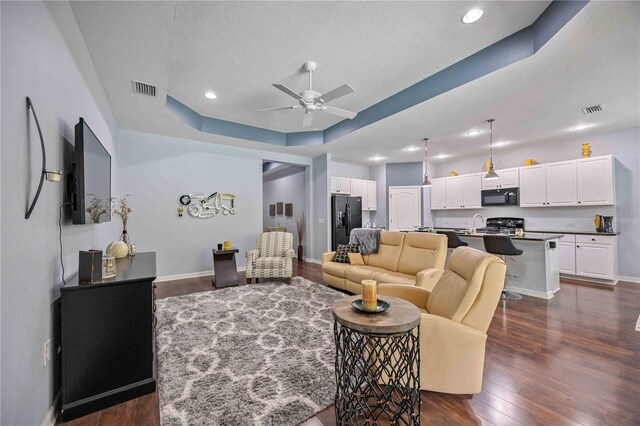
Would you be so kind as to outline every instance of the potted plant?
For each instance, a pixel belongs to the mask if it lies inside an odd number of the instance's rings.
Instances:
[[[298,261],[301,262],[303,261],[303,246],[302,244],[304,236],[305,230],[305,215],[303,209],[300,214],[296,219],[297,232],[299,244],[297,249]]]

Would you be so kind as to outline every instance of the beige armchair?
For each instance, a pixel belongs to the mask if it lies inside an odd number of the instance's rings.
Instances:
[[[292,275],[292,259],[295,254],[293,247],[293,234],[285,232],[265,232],[257,236],[257,249],[251,250],[246,252],[246,270],[245,274],[248,284],[251,283],[252,278],[256,278],[256,282],[261,278],[285,278],[286,283],[290,283]]]
[[[446,269],[432,291],[417,286],[397,285],[379,285],[379,294],[400,297],[414,304],[421,310],[420,345],[421,358],[420,375],[421,389],[425,390],[455,394],[474,394],[481,391],[487,331],[496,309],[504,283],[506,268],[505,263],[497,257],[469,247],[459,247],[453,251]]]

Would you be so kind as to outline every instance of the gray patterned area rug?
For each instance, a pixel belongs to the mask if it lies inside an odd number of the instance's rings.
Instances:
[[[157,341],[160,412],[162,425],[278,426],[297,425],[333,403],[335,392],[333,322],[330,305],[346,295],[297,276],[290,285],[279,283],[254,284],[157,300]]]

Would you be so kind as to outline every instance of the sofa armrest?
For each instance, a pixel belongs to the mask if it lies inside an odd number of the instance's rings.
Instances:
[[[408,285],[382,284],[378,286],[378,292],[381,296],[386,295],[400,298],[414,304],[414,305],[420,309],[426,309],[427,301],[430,295],[430,291],[419,287]]]
[[[433,289],[444,273],[444,269],[434,268],[429,268],[419,271],[416,275],[416,286],[425,289],[429,291],[433,290]]]
[[[259,257],[259,251],[258,249],[254,249],[246,252],[245,254],[247,261],[247,262],[251,262],[255,260]]]
[[[322,256],[321,263],[323,264],[332,261],[335,255],[335,251],[331,251],[333,252],[326,252],[322,254]]]

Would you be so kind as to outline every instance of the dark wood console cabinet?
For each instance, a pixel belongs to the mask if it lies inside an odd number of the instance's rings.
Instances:
[[[156,257],[154,251],[116,260],[117,267],[116,276],[93,284],[79,284],[76,278],[61,289],[61,312],[62,406],[61,417],[64,422],[154,391],[156,387],[155,358],[155,306],[154,281],[156,277]]]

